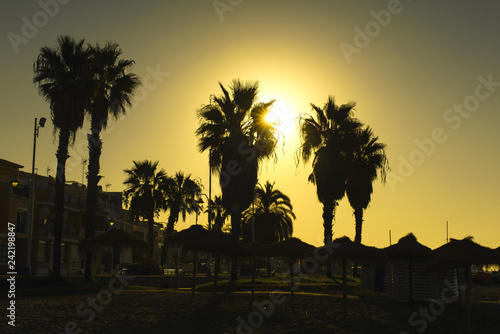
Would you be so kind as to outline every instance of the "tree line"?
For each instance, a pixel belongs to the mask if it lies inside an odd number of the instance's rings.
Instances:
[[[290,198],[274,187],[274,183],[259,184],[257,176],[262,162],[268,160],[277,161],[276,147],[280,132],[265,119],[275,100],[261,102],[257,100],[259,82],[246,82],[236,79],[227,88],[219,82],[222,94],[210,96],[210,102],[197,110],[199,126],[195,133],[198,138],[198,148],[200,152],[208,151],[210,171],[218,176],[222,194],[209,203],[209,225],[213,220],[213,229],[222,230],[226,219],[230,217],[229,232],[233,238],[269,243],[289,238],[293,232],[294,213]],[[135,61],[120,59],[122,52],[117,43],[108,42],[104,46],[85,44],[84,40],[77,41],[69,36],[60,36],[54,48],[42,47],[34,65],[34,80],[40,95],[50,104],[51,118],[59,137],[56,174],[54,259],[53,276],[58,277],[60,273],[62,229],[64,205],[65,164],[68,156],[68,147],[74,142],[76,131],[82,127],[85,117],[90,117],[91,129],[88,135],[89,161],[87,180],[87,208],[85,238],[94,235],[101,152],[102,148],[101,131],[106,128],[109,117],[118,118],[131,106],[131,98],[141,83],[140,79],[130,70]],[[335,209],[346,194],[354,212],[356,227],[355,241],[360,243],[364,210],[368,207],[373,191],[373,182],[380,175],[383,182],[389,167],[384,144],[374,135],[373,130],[354,117],[354,103],[338,105],[331,95],[323,107],[311,103],[312,114],[303,113],[299,118],[301,144],[296,153],[296,162],[312,163],[312,172],[307,179],[316,186],[317,196],[323,207],[324,244],[331,244]],[[200,212],[202,187],[200,180],[180,172],[169,177],[163,169],[158,170],[158,161],[133,161],[134,166],[126,171],[124,201],[134,219],[148,220],[148,239],[151,259],[154,240],[154,218],[161,210],[170,212],[164,234],[172,233],[180,215],[185,219],[186,215]],[[91,278],[91,253],[86,253],[85,276]],[[166,254],[166,244],[162,250],[162,264]],[[233,266],[232,278],[236,277],[237,266]]]

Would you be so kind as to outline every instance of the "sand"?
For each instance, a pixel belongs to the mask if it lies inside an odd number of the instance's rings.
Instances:
[[[414,333],[423,328],[422,320],[418,325],[409,324],[410,306],[406,303],[398,303],[381,296],[350,296],[347,303],[348,317],[344,318],[342,308],[342,298],[338,290],[327,291],[323,288],[316,293],[312,291],[295,294],[293,305],[289,294],[273,294],[260,286],[260,292],[252,296],[246,292],[221,293],[214,304],[211,292],[198,292],[193,303],[190,292],[171,289],[150,291],[125,290],[113,295],[103,293],[99,296],[102,307],[91,320],[88,303],[98,296],[97,292],[79,293],[52,296],[20,297],[16,300],[17,313],[15,330],[8,325],[5,317],[0,327],[1,333],[191,333],[239,333],[257,333],[399,333],[403,331]],[[472,306],[473,333],[500,333],[500,302],[475,302]],[[426,322],[425,333],[463,333],[464,312],[459,313],[459,305],[450,303],[433,319]],[[415,304],[414,309],[429,307],[429,302]],[[481,290],[474,295],[481,296]],[[488,297],[492,294],[485,292]]]

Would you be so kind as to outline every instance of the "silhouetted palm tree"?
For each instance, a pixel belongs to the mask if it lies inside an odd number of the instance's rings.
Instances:
[[[229,93],[220,82],[219,84],[224,94],[218,96],[213,96],[210,104],[202,106],[198,112],[201,124],[195,133],[200,137],[198,147],[202,153],[209,148],[211,170],[218,173],[222,194],[222,203],[231,215],[231,236],[237,240],[241,234],[241,214],[252,202],[254,188],[257,182],[257,175],[260,162],[267,158],[276,157],[275,150],[277,139],[275,127],[265,121],[268,108],[275,102],[257,103],[258,83],[244,83],[239,80],[233,80]],[[237,266],[233,265],[232,278],[236,280]]]
[[[255,241],[267,244],[289,239],[293,233],[293,221],[295,218],[290,198],[277,189],[274,189],[274,185],[267,181],[264,187],[259,183],[255,189],[254,204],[243,213],[244,223],[244,233],[246,241],[252,241],[252,221],[254,218],[254,223]]]
[[[163,169],[157,171],[158,161],[154,162],[146,160],[138,162],[134,161],[134,167],[123,171],[127,174],[127,179],[123,182],[127,187],[123,195],[125,206],[130,208],[131,214],[133,219],[146,219],[148,222],[148,243],[150,248],[149,253],[149,258],[153,259],[154,243],[154,216],[158,214],[160,210],[165,204],[165,194],[164,190],[167,179],[167,175]]]
[[[84,119],[84,112],[89,102],[89,84],[90,80],[89,63],[90,52],[84,46],[84,40],[77,41],[69,36],[59,36],[56,48],[42,47],[34,65],[34,83],[38,85],[38,92],[50,105],[52,121],[54,125],[54,133],[59,130],[59,140],[57,152],[57,167],[55,185],[55,222],[53,264],[53,277],[60,277],[61,248],[64,208],[65,167],[68,156],[68,146],[73,143],[77,130],[82,127]]]
[[[344,197],[349,166],[353,156],[354,147],[356,143],[356,131],[363,125],[352,116],[355,103],[351,102],[347,104],[339,105],[335,104],[334,98],[330,96],[323,109],[313,104],[310,105],[316,113],[315,117],[307,114],[300,119],[300,128],[302,144],[298,152],[305,163],[314,155],[312,164],[313,170],[309,177],[309,181],[316,185],[318,199],[323,205],[324,245],[332,243],[332,228],[335,215],[335,209],[339,201]]]
[[[102,149],[101,131],[107,127],[108,117],[111,116],[116,119],[121,115],[125,115],[126,107],[131,105],[130,99],[141,82],[134,73],[127,73],[128,69],[135,63],[131,60],[118,59],[123,52],[116,43],[107,43],[103,48],[98,45],[94,47],[90,46],[91,54],[91,68],[93,77],[91,90],[92,100],[88,110],[91,120],[91,132],[88,137],[89,154],[86,223],[85,238],[95,235],[95,223],[97,204],[97,188],[100,178],[99,174],[100,166],[99,162]],[[85,277],[90,278],[92,258],[92,254],[88,251],[85,266]]]
[[[386,176],[388,169],[388,162],[385,151],[386,144],[378,142],[378,137],[374,135],[371,127],[367,127],[357,131],[357,140],[346,184],[346,193],[349,201],[353,209],[356,223],[356,230],[354,242],[361,243],[363,212],[368,206],[371,200],[371,195],[373,192],[373,182],[377,177],[379,170],[382,182],[385,182]]]
[[[223,230],[224,226],[225,223],[229,215],[227,211],[222,204],[222,197],[220,196],[215,196],[214,201],[213,199],[207,211],[210,210],[211,212],[211,217],[213,217],[213,219],[212,230],[221,232]]]
[[[201,209],[199,198],[203,188],[200,182],[196,179],[191,179],[191,175],[185,176],[183,172],[178,172],[172,177],[168,177],[164,185],[164,190],[166,198],[163,210],[169,210],[170,212],[166,228],[164,232],[165,236],[166,236],[174,232],[175,225],[181,215],[184,222],[187,214],[198,213]],[[164,264],[167,252],[167,246],[164,242],[162,249],[161,265]]]

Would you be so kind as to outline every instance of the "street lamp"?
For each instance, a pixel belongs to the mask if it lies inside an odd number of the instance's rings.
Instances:
[[[36,146],[36,142],[39,132],[39,128],[44,126],[46,122],[46,118],[42,117],[39,121],[35,117],[34,130],[33,157],[32,164],[31,191],[29,200],[30,204],[29,217],[28,238],[27,257],[25,272],[25,276],[31,276],[31,253],[33,233],[34,217],[35,188],[35,166]]]
[[[211,225],[211,200],[209,196],[204,193],[200,193],[199,196],[204,196],[207,198],[208,208],[208,229],[211,230],[212,230]],[[201,204],[203,201],[200,197],[196,202]]]

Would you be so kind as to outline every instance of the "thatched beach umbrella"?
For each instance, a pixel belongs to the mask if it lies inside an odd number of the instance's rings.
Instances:
[[[293,304],[294,286],[294,276],[293,265],[296,259],[304,258],[308,254],[312,252],[315,248],[315,247],[298,239],[299,238],[292,237],[292,238],[272,244],[262,246],[259,250],[260,255],[275,256],[281,256],[289,259],[289,266],[291,278],[291,298]]]
[[[246,243],[245,246],[251,249],[252,253],[252,276],[251,293],[252,297],[253,297],[255,289],[255,267],[256,257],[260,255],[260,250],[263,245],[262,243],[257,241],[253,241],[253,242]]]
[[[333,241],[332,246],[334,246],[333,250],[332,257],[340,258],[342,261],[342,270],[343,282],[342,286],[343,294],[343,304],[344,316],[347,317],[347,310],[346,306],[347,302],[347,269],[346,267],[347,259],[354,260],[363,260],[374,257],[378,256],[380,254],[380,250],[376,247],[372,247],[361,244],[355,243],[347,236],[342,236],[344,237],[337,238]]]
[[[193,225],[188,228],[184,230],[179,231],[166,236],[165,241],[169,243],[180,244],[182,245],[199,239],[210,232],[200,225]],[[195,248],[194,252],[193,263],[193,270],[192,293],[192,300],[194,301],[194,293],[196,275],[197,259],[197,251]],[[175,270],[176,276],[177,286],[179,286],[179,264],[178,253],[176,250],[176,254],[175,258],[176,262],[176,266]]]
[[[109,246],[113,248],[112,262],[114,267],[115,261],[115,254],[120,247],[129,247],[141,252],[147,253],[149,247],[147,242],[136,237],[120,229],[114,228],[102,234],[94,236],[80,240],[79,245],[80,251],[83,251],[93,249],[98,249],[104,246]]]
[[[186,243],[185,247],[188,249],[200,250],[208,252],[215,253],[216,259],[215,257],[216,266],[214,269],[214,282],[213,299],[215,302],[216,294],[218,272],[221,254],[230,255],[239,257],[240,256],[250,257],[252,253],[251,249],[243,245],[243,244],[221,232],[217,232],[207,231],[203,236],[192,241],[193,242]]]
[[[408,274],[409,294],[410,308],[412,308],[413,298],[413,261],[416,260],[423,261],[427,260],[431,258],[433,254],[432,250],[428,247],[418,242],[416,237],[411,233],[410,233],[400,239],[397,243],[386,248],[384,250],[388,258],[393,259],[397,259],[401,260],[408,261]]]
[[[472,237],[470,236],[461,240],[451,239],[450,242],[443,245],[433,251],[434,257],[424,264],[424,269],[431,271],[438,270],[442,268],[449,269],[460,267],[464,268],[465,279],[466,283],[466,311],[465,322],[466,331],[470,333],[471,327],[471,290],[472,286],[471,269],[471,265],[500,264],[500,257],[496,252],[490,248],[482,246],[474,242]]]

